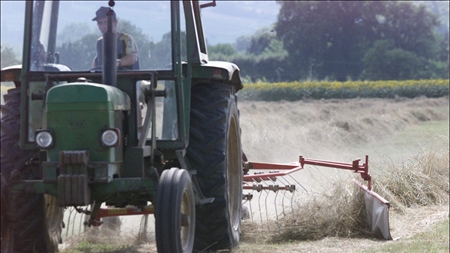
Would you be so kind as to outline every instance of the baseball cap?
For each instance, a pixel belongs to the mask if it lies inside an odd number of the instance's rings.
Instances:
[[[92,21],[96,21],[97,19],[106,17],[108,12],[111,9],[108,7],[100,7],[96,12],[96,17],[93,18]],[[113,12],[113,20],[116,20],[116,15],[114,11]]]

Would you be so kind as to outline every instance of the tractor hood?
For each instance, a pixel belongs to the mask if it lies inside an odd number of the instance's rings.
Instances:
[[[70,83],[56,86],[50,89],[47,94],[46,105],[47,103],[47,110],[55,111],[62,110],[108,110],[130,110],[130,100],[129,96],[120,90],[114,87],[106,85],[89,83]]]

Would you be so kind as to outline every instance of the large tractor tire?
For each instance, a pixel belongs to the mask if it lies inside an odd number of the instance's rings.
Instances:
[[[198,84],[192,87],[191,92],[190,136],[187,156],[191,168],[197,170],[196,178],[204,196],[208,198],[214,198],[214,202],[196,206],[196,225],[194,249],[198,251],[209,251],[235,248],[239,243],[241,224],[242,192],[242,154],[240,138],[239,115],[234,87],[226,84]]]
[[[14,252],[25,253],[31,252],[46,253],[58,251],[58,245],[61,241],[63,210],[57,206],[57,198],[52,196],[35,194],[23,192],[13,192],[11,188],[14,183],[26,179],[37,179],[40,175],[36,175],[33,165],[30,161],[37,156],[37,151],[27,151],[19,149],[20,109],[19,111],[20,99],[20,88],[9,89],[4,98],[5,103],[2,107],[1,130],[1,205],[1,252],[10,253]]]

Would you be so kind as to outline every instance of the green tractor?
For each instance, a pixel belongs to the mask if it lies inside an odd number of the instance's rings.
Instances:
[[[122,210],[140,210],[144,213],[153,213],[155,217],[156,243],[159,252],[190,252],[229,249],[239,245],[242,205],[243,163],[236,93],[243,87],[236,64],[209,60],[201,20],[201,8],[215,6],[215,1],[201,4],[197,1],[131,1],[115,2],[43,1],[26,1],[22,65],[8,67],[1,70],[1,82],[14,82],[15,86],[4,97],[5,104],[1,107],[1,242],[2,252],[56,252],[61,241],[64,208],[72,207],[88,215],[87,226],[99,225],[103,205]],[[114,11],[128,10],[134,17],[117,16],[127,18],[137,18],[146,24],[143,32],[153,33],[165,29],[164,41],[156,52],[139,52],[141,67],[137,70],[117,68],[117,37],[111,30]],[[76,43],[60,35],[63,25],[83,19],[87,11],[89,22],[97,7],[109,5],[107,14],[108,30],[103,35],[103,62],[100,67],[82,66],[68,63],[75,61],[91,61],[92,55],[82,51],[70,56],[55,50]],[[140,50],[148,45],[139,45]]]

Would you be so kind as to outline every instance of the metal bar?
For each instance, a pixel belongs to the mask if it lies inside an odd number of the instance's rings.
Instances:
[[[274,165],[272,164],[259,163],[258,162],[258,167],[254,167],[253,169],[280,169],[285,170],[287,171],[279,172],[271,172],[263,174],[245,175],[244,176],[244,181],[253,181],[253,179],[268,180],[273,180],[277,177],[285,176],[287,175],[303,169],[302,167],[289,165],[283,166],[282,164],[278,164],[278,166],[269,168],[264,166],[268,165],[266,166]],[[261,166],[260,168],[259,166],[260,164]]]
[[[295,191],[295,185],[288,185],[282,186],[278,185],[275,187],[272,185],[252,184],[254,185],[243,185],[243,189],[246,190],[255,190],[259,192],[259,191],[266,190],[274,191],[275,192],[279,190],[284,190],[292,192]]]
[[[385,199],[379,195],[375,192],[371,190],[366,186],[361,184],[361,183],[354,179],[353,178],[353,182],[359,186],[362,189],[368,193],[373,196],[381,202],[389,207],[390,207],[390,202]]]
[[[97,213],[96,220],[100,220],[100,218],[107,217],[119,216],[140,215],[144,215],[153,214],[154,212],[154,207],[152,206],[148,206],[141,209],[135,207],[119,208],[100,208]]]
[[[303,167],[304,164],[314,165],[326,167],[331,167],[335,168],[353,170],[357,171],[360,170],[367,171],[369,165],[365,164],[359,165],[360,159],[352,161],[354,162],[352,163],[347,163],[328,161],[311,159],[307,159],[302,156],[300,156],[299,161],[302,167]]]
[[[288,170],[299,167],[301,165],[300,164],[296,162],[294,163],[272,163],[252,162],[248,162],[248,165],[250,169],[265,170],[271,169],[274,170]]]

